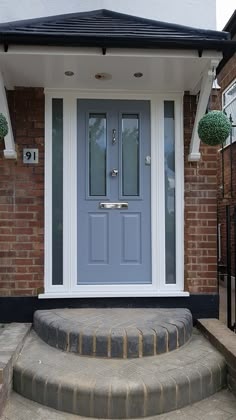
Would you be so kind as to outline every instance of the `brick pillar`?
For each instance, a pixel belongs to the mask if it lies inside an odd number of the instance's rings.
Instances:
[[[217,293],[217,148],[200,145],[201,159],[199,162],[188,162],[189,147],[196,110],[196,97],[186,94],[184,98],[184,138],[185,160],[185,288],[192,293]]]
[[[8,95],[11,117],[18,155],[17,161],[6,160],[3,156],[4,145],[1,143],[0,160],[0,296],[29,296],[36,295],[39,289],[43,288],[44,256],[43,244],[44,240],[44,97],[42,89],[26,89],[22,88],[9,92]],[[39,148],[39,163],[34,165],[23,164],[23,149],[25,148]]]

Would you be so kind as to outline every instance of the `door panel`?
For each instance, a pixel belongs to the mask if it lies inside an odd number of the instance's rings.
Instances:
[[[141,264],[141,219],[140,214],[126,214],[121,216],[122,218],[122,230],[121,232],[122,236],[121,240],[122,258],[122,264],[127,264],[132,263]]]
[[[90,249],[89,256],[89,261],[88,259],[89,264],[108,264],[108,214],[88,214],[89,236],[88,245]]]
[[[78,284],[116,284],[151,283],[151,266],[150,187],[151,167],[145,164],[145,157],[150,155],[150,114],[148,101],[92,100],[78,100]],[[100,207],[104,203],[118,203],[127,203],[127,207],[109,209]]]

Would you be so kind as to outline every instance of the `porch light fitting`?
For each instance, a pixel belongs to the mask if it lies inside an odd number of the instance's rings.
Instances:
[[[137,72],[132,75],[136,78],[140,78],[143,77],[143,73],[141,72]]]
[[[96,73],[94,77],[98,80],[110,80],[112,79],[112,75],[108,73]]]
[[[64,75],[65,73],[65,75],[70,77],[74,75],[74,72],[72,71],[65,71]]]

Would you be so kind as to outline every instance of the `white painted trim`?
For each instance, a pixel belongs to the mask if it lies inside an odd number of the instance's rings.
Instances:
[[[154,194],[155,202],[152,202],[152,213],[156,220],[156,231],[152,233],[157,236],[155,248],[155,244],[152,250],[152,254],[154,265],[156,260],[157,290],[163,290],[165,286],[166,269],[165,262],[165,190],[164,145],[164,97],[159,97],[156,105],[157,111],[155,119],[155,130],[153,134],[155,145],[155,153],[152,158],[155,165],[153,165],[152,180],[152,194]]]
[[[45,163],[47,167],[45,179],[46,202],[45,209],[45,253],[45,294],[40,295],[40,298],[58,297],[141,296],[189,296],[189,292],[184,292],[184,257],[183,234],[184,223],[183,210],[184,173],[183,152],[183,123],[182,106],[183,94],[168,94],[164,95],[147,93],[137,94],[129,92],[105,91],[68,91],[62,90],[58,91],[46,89],[46,109],[45,113],[46,131],[46,155]],[[83,98],[104,99],[150,100],[151,106],[151,151],[152,155],[151,176],[151,188],[152,258],[152,284],[134,285],[77,285],[77,278],[77,163],[77,112],[76,101]],[[64,133],[63,138],[64,168],[63,173],[64,203],[63,212],[64,282],[63,286],[52,286],[51,262],[52,254],[51,246],[52,204],[51,186],[46,185],[52,182],[51,164],[52,154],[52,128],[51,124],[52,114],[52,98],[63,98]],[[176,275],[177,283],[172,285],[165,284],[165,231],[164,225],[165,213],[164,196],[165,192],[164,175],[164,100],[175,100],[175,121],[176,161],[176,217],[178,229],[176,235],[176,246],[178,263]]]
[[[55,56],[59,55],[68,56],[99,56],[103,55],[101,48],[91,47],[77,47],[43,46],[31,46],[13,45],[9,45],[7,53],[5,52],[3,47],[0,47],[0,55],[46,55]],[[172,58],[200,58],[197,49],[188,50],[180,49],[147,49],[125,48],[106,48],[106,56],[135,57],[145,57]],[[201,59],[211,59],[222,60],[222,53],[212,50],[207,50],[203,52]]]
[[[156,260],[157,267],[156,268],[158,283],[158,291],[166,293],[167,289],[169,293],[176,291],[182,291],[184,288],[184,154],[183,131],[183,94],[177,96],[165,95],[159,96],[159,101],[157,105],[158,111],[156,121],[157,125],[156,130],[158,142],[157,149],[155,156],[155,163],[156,169],[154,169],[153,178],[154,179],[152,193],[156,201],[157,211],[152,213],[157,217],[157,228],[155,233],[158,237],[156,244],[153,249],[153,256]],[[164,101],[172,99],[175,103],[175,146],[175,196],[176,218],[176,284],[165,284],[166,272],[165,262],[165,191],[164,168]],[[158,156],[163,156],[163,159],[159,159]],[[155,220],[152,221],[155,227]],[[154,209],[155,203],[151,209]]]
[[[234,106],[236,107],[236,97],[234,94],[233,97],[225,106],[224,103],[224,95],[230,90],[232,86],[236,84],[236,78],[234,78],[230,84],[225,88],[221,95],[221,99],[222,109],[224,111],[231,105],[235,102]],[[236,136],[233,136],[234,130],[232,132],[232,136],[231,140],[229,135],[225,142],[225,143],[221,149],[219,150],[223,150],[230,146],[234,143],[236,142]],[[233,126],[231,127],[235,127],[236,125],[236,120],[233,120],[232,122]]]
[[[112,99],[143,100],[156,100],[154,99],[163,100],[175,100],[182,96],[184,92],[164,93],[153,93],[153,91],[140,91],[136,90],[135,93],[126,89],[95,89],[91,90],[85,89],[63,88],[59,90],[52,88],[45,88],[44,92],[52,98],[63,98],[68,97],[72,98],[89,99]]]
[[[191,293],[187,292],[176,291],[170,292],[172,291],[162,292],[153,292],[149,293],[145,291],[141,292],[136,292],[132,291],[126,292],[127,291],[104,292],[100,290],[99,292],[91,290],[90,292],[82,293],[84,292],[78,293],[46,293],[38,295],[39,300],[40,299],[65,298],[87,298],[110,297],[174,297],[172,298],[179,297],[189,297]]]
[[[69,289],[71,274],[71,268],[69,262],[68,255],[68,251],[70,252],[71,248],[70,241],[71,237],[70,220],[70,212],[71,206],[67,204],[70,203],[71,196],[70,191],[71,183],[68,184],[67,179],[68,172],[70,172],[71,154],[71,149],[70,145],[71,137],[70,105],[70,99],[66,97],[67,98],[63,98],[63,286],[67,292]]]
[[[183,289],[185,284],[178,284],[181,278],[184,282],[184,147],[183,136],[184,138],[183,129],[183,96],[175,101],[175,170],[175,179],[176,185],[175,196],[176,218],[175,217],[176,229],[176,280],[177,278],[176,286]]]
[[[188,161],[192,162],[196,162],[200,160],[201,158],[201,153],[199,152],[191,152],[188,157]]]
[[[195,161],[199,160],[201,155],[199,151],[200,145],[200,140],[198,134],[198,125],[200,120],[205,114],[207,107],[212,88],[213,81],[215,76],[215,70],[219,63],[219,60],[210,60],[202,76],[200,95],[198,101],[197,108],[191,140],[190,145],[190,152],[188,158],[189,161]]]
[[[222,110],[224,106],[223,99],[224,95],[224,94],[228,92],[227,91],[231,89],[231,88],[236,82],[236,78],[234,78],[231,82],[223,91],[221,95]],[[231,101],[228,102],[225,106],[227,106],[232,102],[235,100],[235,96]]]
[[[159,208],[158,197],[158,188],[157,183],[159,179],[156,173],[159,167],[156,164],[156,156],[158,156],[158,147],[159,143],[158,141],[159,135],[157,135],[158,131],[158,100],[152,100],[151,103],[151,209],[155,208],[158,210],[155,212],[151,211],[151,241],[152,263],[152,283],[153,287],[157,289],[160,288],[158,282],[159,276],[158,267],[160,266],[160,262],[159,253],[157,252],[158,246],[158,224],[159,216],[158,212]]]
[[[45,251],[44,272],[44,285],[45,293],[49,293],[51,288],[52,280],[52,104],[52,100],[50,96],[46,94],[45,97],[45,195],[44,218],[45,222],[44,235],[44,247]]]
[[[77,109],[76,98],[67,96],[63,100],[64,117],[63,132],[63,136],[64,140],[63,145],[63,254],[64,258],[63,265],[63,283],[67,291],[73,290],[73,280],[77,278],[77,116]]]
[[[15,147],[15,143],[13,133],[10,116],[5,87],[4,80],[1,71],[0,72],[0,113],[2,113],[5,117],[7,121],[8,125],[8,134],[5,136],[4,141],[5,142],[4,157],[7,159],[16,159],[17,157],[17,153]]]

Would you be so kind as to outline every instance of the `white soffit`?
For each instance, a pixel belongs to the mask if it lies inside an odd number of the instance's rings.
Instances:
[[[63,88],[68,89],[72,88],[83,89],[127,89],[135,91],[170,92],[182,92],[187,90],[192,91],[199,82],[201,75],[212,58],[221,59],[221,54],[211,51],[204,52],[200,58],[197,51],[171,50],[152,50],[108,49],[103,56],[101,49],[97,48],[85,49],[87,48],[35,47],[10,46],[8,52],[0,51],[0,67],[4,75],[5,85],[9,88],[16,86],[53,88],[58,89]],[[112,76],[110,80],[103,81],[94,79],[95,73],[108,73]],[[69,70],[74,72],[74,77],[67,77],[64,73]],[[143,77],[137,79],[133,75],[138,72],[143,73]]]

